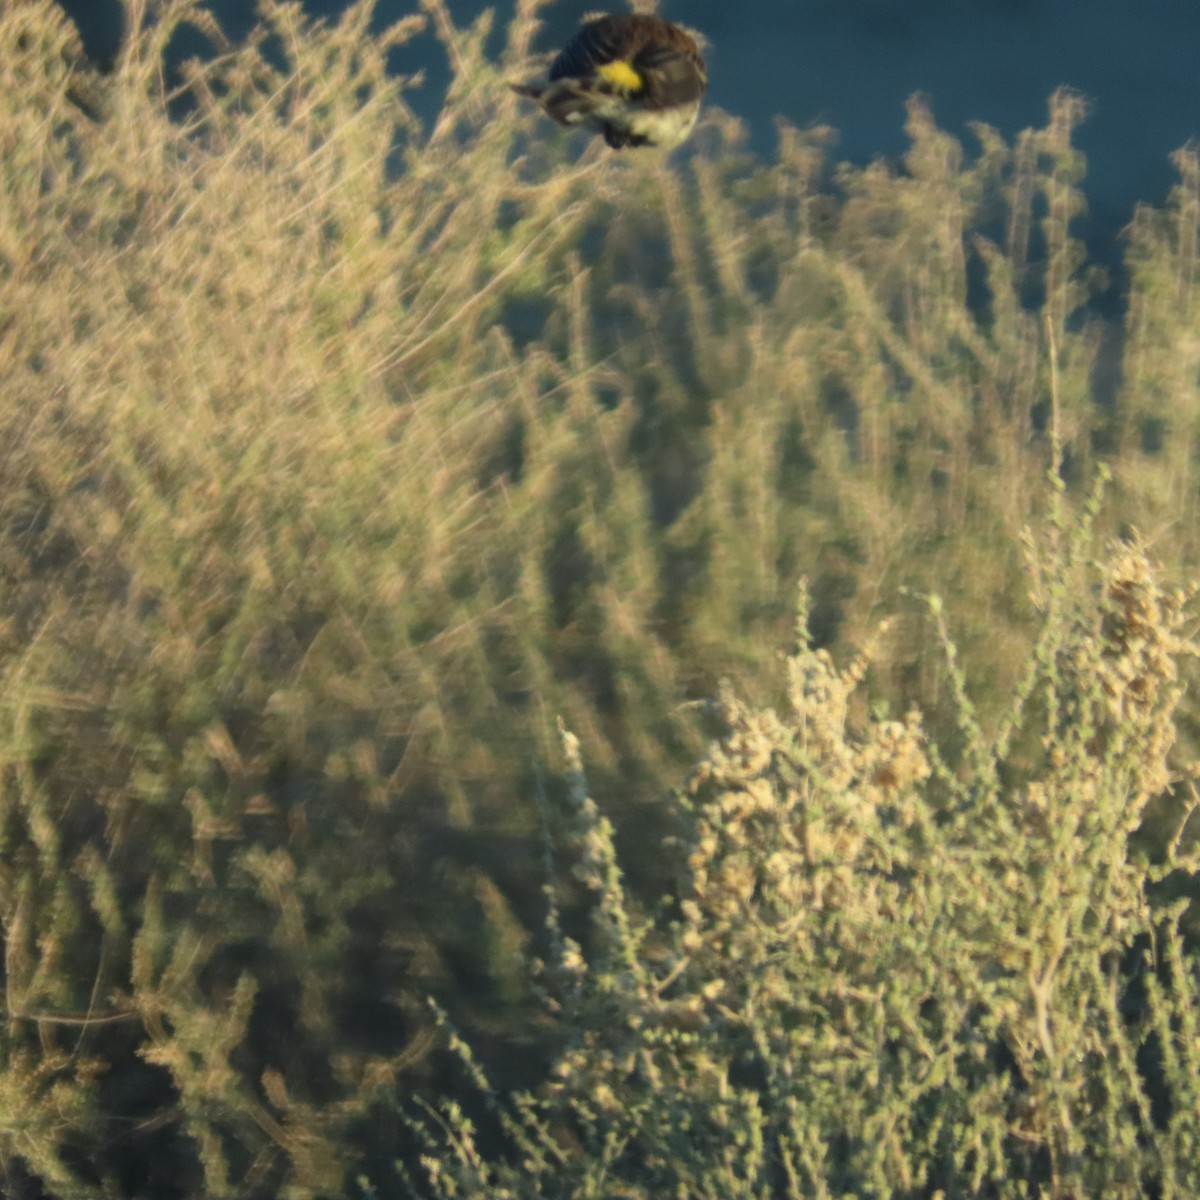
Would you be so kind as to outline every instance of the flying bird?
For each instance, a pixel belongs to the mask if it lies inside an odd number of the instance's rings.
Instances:
[[[514,91],[537,101],[548,115],[563,126],[585,125],[597,130],[612,149],[647,146],[671,148],[685,140],[695,123],[707,84],[707,71],[696,34],[656,16],[643,14],[588,16],[582,28],[551,64],[546,84],[510,84]]]

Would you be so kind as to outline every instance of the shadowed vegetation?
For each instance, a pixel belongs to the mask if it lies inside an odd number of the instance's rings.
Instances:
[[[726,691],[717,705],[726,731],[693,772],[678,804],[679,831],[668,859],[672,892],[648,918],[626,891],[608,822],[588,795],[577,738],[564,736],[570,786],[561,841],[591,899],[591,925],[580,944],[552,911],[544,996],[566,1036],[539,1089],[502,1101],[461,1040],[452,1041],[511,1152],[491,1155],[459,1106],[446,1103],[436,1122],[414,1117],[426,1189],[438,1197],[788,1197],[1189,1197],[1200,1175],[1196,1017],[1200,974],[1178,925],[1185,903],[1153,904],[1155,885],[1200,865],[1173,840],[1157,867],[1128,857],[1127,838],[1169,778],[1180,663],[1195,655],[1184,593],[1164,590],[1140,543],[1115,544],[1100,564],[1087,562],[1088,522],[1069,530],[1054,519],[1045,544],[1028,543],[1028,584],[1041,619],[1027,674],[993,735],[980,729],[952,643],[944,642],[964,748],[947,760],[914,709],[901,721],[879,712],[855,721],[852,702],[869,666],[865,655],[839,670],[828,652],[811,647],[802,596],[796,653],[788,660],[786,709],[753,709]],[[933,626],[943,632],[940,603],[930,602]]]
[[[527,949],[545,954],[537,789],[568,794],[555,719],[579,737],[593,798],[613,819],[630,896],[649,904],[663,890],[663,836],[681,836],[671,790],[704,755],[722,679],[754,710],[781,699],[776,664],[806,575],[814,643],[842,655],[894,614],[852,713],[921,707],[920,739],[965,771],[1003,734],[993,806],[1042,778],[1040,737],[1004,715],[1049,669],[1044,606],[1020,570],[1028,546],[1041,545],[1079,612],[1095,591],[1062,534],[1104,463],[1114,482],[1091,517],[1098,538],[1142,528],[1167,580],[1195,569],[1196,302],[1200,172],[1193,149],[1178,153],[1180,183],[1164,211],[1142,210],[1128,232],[1128,317],[1105,323],[1088,306],[1102,286],[1071,234],[1084,168],[1070,138],[1084,105],[1068,92],[1052,98],[1048,125],[1008,144],[984,127],[969,154],[914,101],[903,166],[834,167],[828,131],[781,127],[775,162],[751,159],[735,119],[709,111],[684,155],[615,156],[541,127],[503,83],[526,75],[540,3],[524,0],[508,30],[457,27],[442,0],[384,32],[361,2],[328,27],[306,24],[297,6],[264,0],[257,36],[235,48],[193,0],[130,4],[129,36],[110,76],[86,71],[69,27],[48,0],[0,10],[0,868],[4,992],[0,1039],[0,1176],[9,1195],[313,1197],[343,1194],[360,1173],[387,1189],[403,1126],[396,1099],[451,1087],[425,996],[435,996],[508,1087],[562,1058],[563,1019],[545,1016],[524,965]],[[421,128],[387,56],[414,36],[445,52],[453,79],[438,120]],[[1136,784],[1139,854],[1160,863],[1179,826],[1178,772],[1165,765]],[[1038,1073],[989,1025],[990,1047],[971,1090]],[[1147,701],[1182,763],[1194,738],[1190,699]],[[210,41],[212,57],[170,76],[163,55],[184,23]],[[1032,1179],[1072,1179],[1075,1141],[1030,1153]],[[1164,1030],[1192,1013],[1178,973],[1157,1036],[1161,1075],[1174,1070]],[[965,814],[947,855],[985,855],[987,823]],[[942,593],[958,659],[909,596]],[[850,1143],[832,1148],[841,1190],[868,1187]],[[1070,744],[1107,764],[1112,736],[1096,727]],[[954,999],[939,1019],[951,1039],[979,1017]],[[1014,890],[987,920],[998,929],[1029,917]],[[966,806],[974,793],[947,767],[937,785]],[[586,888],[562,898],[566,921],[581,920]],[[1125,827],[1106,844],[1123,865]],[[977,714],[964,725],[963,678]]]

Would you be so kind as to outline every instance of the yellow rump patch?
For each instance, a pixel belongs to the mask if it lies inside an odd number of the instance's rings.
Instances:
[[[614,86],[623,90],[633,92],[640,90],[644,84],[638,72],[627,62],[622,60],[616,60],[596,67],[596,74]]]

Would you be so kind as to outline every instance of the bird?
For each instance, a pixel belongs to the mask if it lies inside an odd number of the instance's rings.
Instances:
[[[587,126],[599,132],[611,149],[648,146],[671,149],[684,141],[694,126],[707,85],[707,71],[697,34],[652,14],[630,14],[586,16],[582,27],[553,61],[545,84],[509,83],[514,92],[537,101],[548,116],[564,126]]]

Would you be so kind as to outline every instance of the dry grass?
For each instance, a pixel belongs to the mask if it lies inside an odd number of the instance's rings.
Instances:
[[[131,4],[131,35],[111,78],[89,75],[55,6],[38,0],[0,10],[0,874],[5,961],[0,1167],[12,1192],[35,1178],[58,1194],[330,1195],[358,1165],[391,1155],[392,1092],[428,1083],[433,1030],[422,996],[436,990],[459,1020],[534,1061],[550,1049],[534,1023],[520,950],[540,916],[533,764],[555,760],[559,715],[582,741],[596,798],[614,815],[636,895],[657,893],[668,788],[704,752],[702,702],[726,676],[753,707],[777,693],[770,670],[801,574],[812,579],[811,627],[822,646],[862,642],[883,614],[899,614],[860,690],[847,699],[856,720],[876,696],[923,708],[926,729],[950,755],[971,744],[939,637],[904,594],[942,591],[985,732],[997,729],[1027,674],[1038,614],[1019,582],[1022,531],[1054,502],[1081,507],[1098,456],[1108,455],[1117,482],[1098,525],[1137,521],[1172,574],[1192,566],[1195,205],[1196,154],[1180,152],[1181,186],[1166,210],[1136,219],[1125,375],[1115,411],[1098,403],[1092,378],[1102,334],[1083,306],[1095,282],[1070,231],[1083,169],[1070,137],[1083,109],[1070,93],[1053,97],[1048,125],[1008,145],[985,128],[971,157],[914,102],[905,169],[831,167],[827,131],[781,127],[777,161],[752,161],[736,120],[711,111],[684,156],[612,156],[544,128],[502,84],[526,72],[541,0],[524,0],[491,59],[489,18],[460,29],[441,0],[381,34],[364,2],[323,28],[272,0],[252,41],[233,48],[193,0]],[[445,52],[453,80],[439,117],[422,128],[386,65],[390,50],[420,35]],[[184,21],[211,39],[214,55],[176,81],[165,74],[162,51]],[[1148,836],[1175,826],[1167,797]],[[1013,728],[1014,755],[1037,748]]]
[[[1086,561],[1090,521],[1074,528],[1056,525],[1026,577],[1042,617],[1028,678],[993,737],[979,729],[952,642],[944,642],[965,744],[948,760],[913,710],[900,722],[878,712],[858,722],[848,715],[868,657],[841,668],[807,641],[805,595],[800,606],[800,644],[787,663],[787,708],[781,713],[722,698],[725,733],[694,770],[681,800],[670,896],[646,919],[625,890],[609,824],[588,796],[577,740],[565,735],[570,813],[564,845],[592,903],[592,925],[582,944],[566,935],[554,909],[546,999],[563,1026],[563,1047],[538,1090],[501,1100],[460,1039],[450,1040],[492,1107],[483,1129],[454,1104],[412,1125],[425,1151],[417,1193],[437,1196],[690,1198],[915,1197],[1190,1197],[1197,1183],[1200,1103],[1195,1039],[1200,973],[1178,925],[1185,903],[1162,904],[1162,881],[1200,868],[1200,859],[1171,845],[1154,869],[1128,853],[1151,799],[1181,775],[1172,758],[1180,663],[1196,655],[1186,594],[1167,590],[1139,541],[1115,544],[1098,564]],[[1194,763],[1182,773],[1196,807]]]

